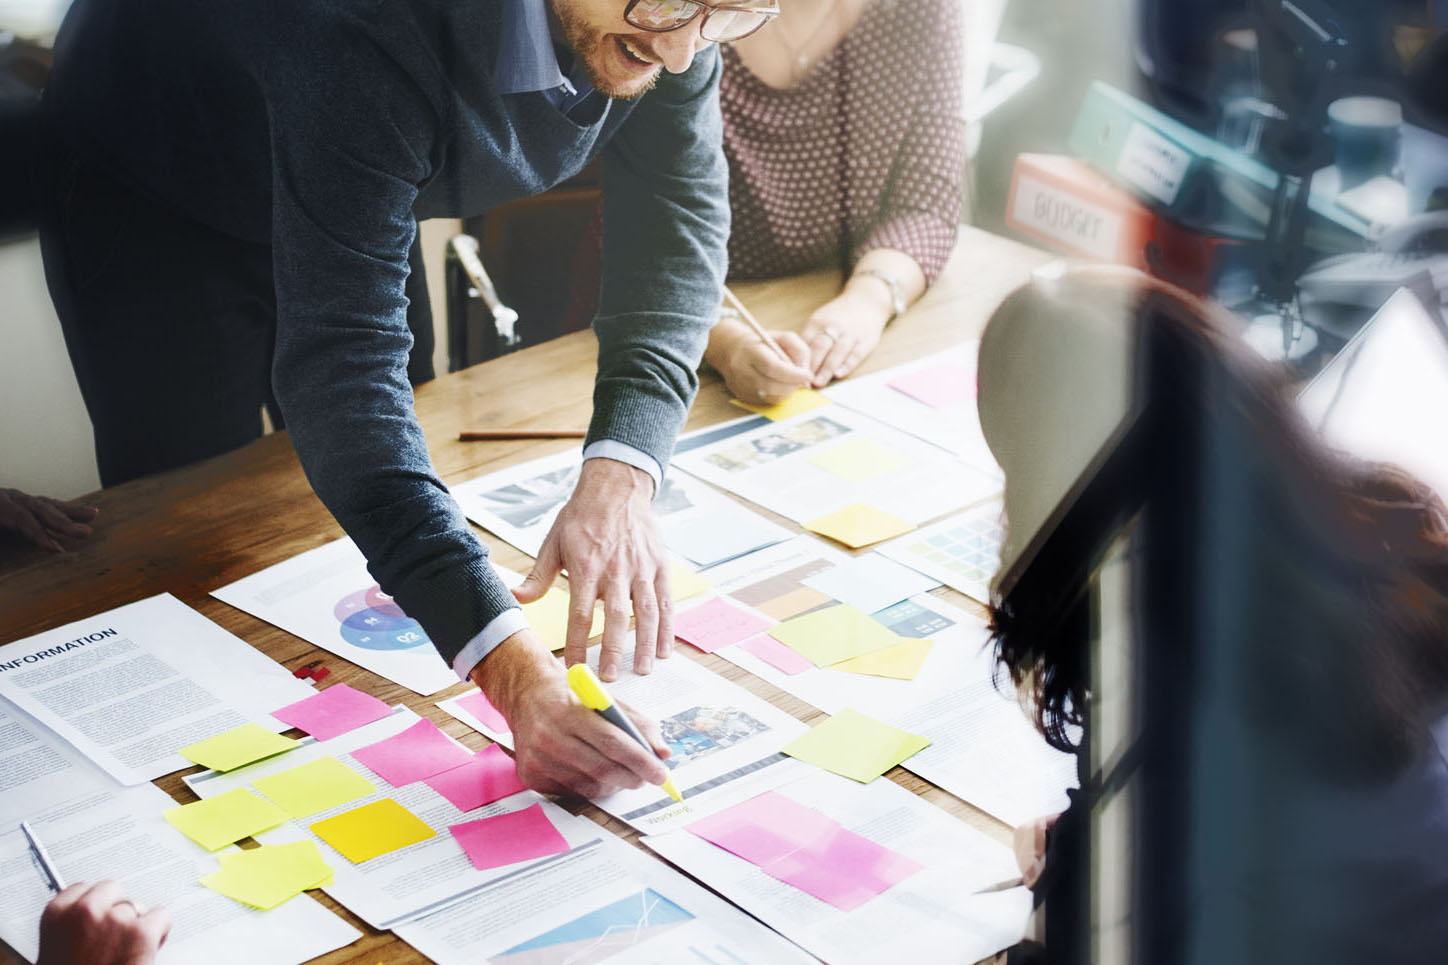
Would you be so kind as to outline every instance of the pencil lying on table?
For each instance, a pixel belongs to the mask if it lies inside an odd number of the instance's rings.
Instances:
[[[792,366],[796,363],[762,326],[759,322],[726,285],[723,289],[723,297],[726,303],[738,314],[740,318],[753,332],[760,339],[786,363]]]
[[[562,428],[521,428],[519,429],[508,429],[465,431],[459,433],[458,440],[463,442],[512,440],[586,438],[586,430]]]

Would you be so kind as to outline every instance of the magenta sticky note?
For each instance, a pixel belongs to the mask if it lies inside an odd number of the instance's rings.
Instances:
[[[309,697],[273,712],[272,716],[309,734],[319,740],[327,740],[388,716],[392,710],[384,701],[339,682]]]
[[[933,408],[946,408],[968,402],[975,396],[976,388],[975,372],[964,366],[947,364],[913,371],[897,377],[888,383],[891,387]]]
[[[823,826],[838,825],[820,813],[774,792],[766,792],[685,826],[690,832],[752,863],[762,866],[814,842]]]
[[[397,735],[355,751],[352,756],[394,787],[400,787],[466,764],[473,758],[473,753],[450,739],[428,719],[423,719]]]
[[[753,636],[772,625],[769,620],[744,611],[716,597],[701,605],[677,615],[674,619],[674,636],[704,652],[711,652]]]
[[[924,865],[836,824],[827,833],[820,835],[809,845],[777,859],[762,868],[768,874],[816,897],[843,911],[850,911],[921,870]]]
[[[492,745],[475,755],[468,763],[425,779],[425,783],[448,799],[460,811],[469,811],[524,790],[524,786],[519,778],[515,762],[497,745]]]
[[[483,692],[479,690],[457,700],[457,706],[469,712],[487,728],[492,731],[499,734],[505,734],[510,732],[510,728],[503,716],[491,703]]]
[[[543,812],[541,803],[521,810],[451,826],[450,830],[476,868],[484,870],[569,851],[569,845]]]
[[[814,664],[806,657],[767,634],[760,634],[740,644],[741,648],[759,658],[787,675],[794,675],[813,668]]]

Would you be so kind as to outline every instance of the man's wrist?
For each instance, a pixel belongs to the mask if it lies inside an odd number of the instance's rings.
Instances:
[[[561,678],[562,671],[557,661],[538,639],[531,629],[523,629],[505,639],[477,664],[469,674],[470,678],[484,693],[506,720],[511,720],[517,708],[530,690],[555,678]]]
[[[651,502],[655,484],[652,476],[642,469],[626,462],[605,456],[596,456],[585,460],[580,471],[579,480],[574,490],[575,494],[585,491],[592,497],[600,497],[606,500],[624,499],[639,495]]]

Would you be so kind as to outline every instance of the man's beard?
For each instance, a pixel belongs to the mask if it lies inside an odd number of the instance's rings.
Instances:
[[[595,30],[574,7],[571,0],[554,0],[553,7],[563,29],[567,43],[582,66],[593,88],[609,98],[625,100],[637,98],[651,89],[657,81],[661,68],[655,70],[648,79],[634,86],[618,87],[601,73],[600,66],[612,53],[608,47],[617,43],[610,35]]]

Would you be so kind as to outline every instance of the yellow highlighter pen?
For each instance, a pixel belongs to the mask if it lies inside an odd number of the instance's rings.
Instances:
[[[616,705],[599,680],[587,665],[580,663],[568,668],[567,677],[571,689],[586,707],[595,711],[606,720],[626,733],[646,749],[652,751],[652,747],[625,713]],[[660,787],[675,801],[682,802],[682,798],[671,777],[667,777]]]

